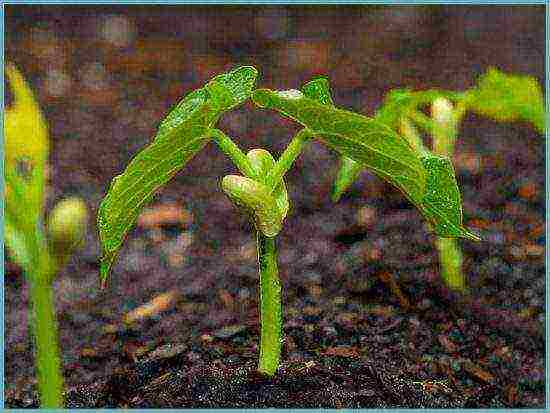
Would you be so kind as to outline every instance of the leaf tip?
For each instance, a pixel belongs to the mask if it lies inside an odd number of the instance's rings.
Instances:
[[[333,185],[331,192],[330,197],[333,203],[337,203],[340,200],[343,193],[342,189],[338,187],[335,185]]]

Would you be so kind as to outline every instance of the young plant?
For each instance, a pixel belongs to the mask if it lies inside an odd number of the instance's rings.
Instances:
[[[4,167],[5,189],[4,232],[6,245],[13,259],[21,266],[30,285],[31,325],[34,338],[35,357],[41,406],[45,408],[60,408],[63,404],[62,392],[63,386],[52,283],[58,270],[65,264],[70,255],[82,242],[87,218],[87,210],[83,201],[76,198],[69,198],[58,203],[50,214],[46,232],[43,223],[45,170],[49,146],[47,126],[39,107],[23,77],[13,65],[7,64],[6,73],[14,92],[14,102],[4,113],[4,137],[5,159]]]
[[[401,133],[418,152],[425,154],[429,153],[423,142],[419,129],[431,135],[433,153],[452,159],[460,123],[468,111],[499,121],[523,121],[530,122],[540,134],[544,133],[545,119],[542,91],[533,77],[509,75],[491,67],[479,80],[476,86],[464,92],[455,92],[439,90],[418,91],[414,92],[407,89],[391,91],[374,117]],[[450,289],[464,293],[468,291],[465,277],[462,271],[462,254],[454,238],[437,237],[436,246],[438,251],[442,278],[444,282]],[[332,197],[336,203],[343,193],[358,177],[365,168],[353,160],[342,156],[340,169],[333,187]],[[431,117],[426,116],[421,109],[429,104],[431,109]]]
[[[408,141],[382,122],[348,111],[336,108],[331,99],[328,82],[325,78],[317,78],[307,83],[299,90],[275,91],[267,89],[254,89],[258,72],[254,67],[244,66],[214,78],[202,88],[194,91],[182,99],[160,124],[156,137],[148,147],[136,155],[122,174],[115,177],[99,209],[98,222],[102,247],[101,282],[104,287],[113,263],[127,233],[134,224],[141,209],[164,184],[210,141],[214,141],[233,162],[242,175],[228,175],[221,180],[222,189],[234,204],[249,215],[256,231],[260,284],[260,352],[258,370],[268,376],[274,376],[279,364],[282,328],[281,289],[277,268],[276,237],[281,230],[290,205],[283,178],[308,142],[316,139],[365,168],[369,169],[401,190],[432,224],[436,232],[443,237],[462,237],[474,240],[479,239],[463,227],[460,196],[450,161],[447,157],[421,152],[413,147]],[[214,126],[223,113],[245,102],[249,97],[260,108],[272,109],[300,123],[304,127],[292,139],[277,161],[264,149],[253,149],[245,155],[229,137]]]

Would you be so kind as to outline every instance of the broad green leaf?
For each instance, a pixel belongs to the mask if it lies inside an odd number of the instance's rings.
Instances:
[[[524,120],[532,123],[540,133],[544,133],[545,125],[545,111],[542,91],[536,79],[528,76],[519,76],[506,74],[492,67],[479,80],[477,86],[466,93],[466,102],[468,109],[498,121],[509,121]]]
[[[433,225],[437,234],[446,237],[463,237],[471,239],[478,239],[475,235],[470,233],[462,227],[462,213],[460,195],[451,162],[448,158],[433,155],[428,152],[417,152],[407,141],[392,130],[379,122],[351,112],[325,106],[300,94],[296,91],[275,92],[259,88],[253,94],[252,99],[259,106],[277,110],[308,128],[324,142],[341,153],[368,168],[379,177],[388,181],[398,187],[417,207]]]
[[[299,91],[289,91],[277,92],[265,89],[258,89],[252,94],[253,101],[259,106],[273,109],[300,123],[315,134],[317,138],[340,153],[369,168],[379,176],[395,185],[412,199],[421,199],[424,193],[426,176],[422,164],[418,155],[405,140],[384,124],[364,116],[347,111],[324,105],[312,99],[306,97]]]
[[[265,183],[265,178],[270,170],[275,165],[275,161],[272,155],[267,150],[261,149],[252,149],[247,153],[247,157],[250,161],[252,166],[260,178],[263,183]],[[287,190],[283,179],[275,189],[272,194],[276,201],[278,207],[281,212],[283,219],[286,217],[289,207],[289,202]]]
[[[133,226],[142,208],[164,184],[168,182],[193,156],[210,141],[210,130],[224,112],[244,102],[251,94],[258,72],[254,67],[245,66],[215,77],[206,86],[191,93],[182,99],[160,124],[156,136],[151,144],[135,156],[122,174],[114,178],[107,194],[100,206],[98,217],[98,225],[102,247],[101,274],[102,286],[106,281],[111,267],[127,233]]]
[[[271,195],[268,187],[262,183],[246,177],[235,175],[228,175],[223,178],[222,183],[222,189],[236,205],[246,211],[250,216],[258,230],[268,237],[275,237],[281,230],[284,217],[273,195]]]

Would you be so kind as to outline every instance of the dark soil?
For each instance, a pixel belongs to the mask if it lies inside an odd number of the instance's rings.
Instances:
[[[454,162],[463,197],[465,225],[482,235],[483,243],[460,241],[471,294],[465,297],[447,291],[440,280],[434,241],[418,212],[395,190],[366,172],[336,206],[329,201],[330,186],[337,169],[337,156],[315,142],[306,149],[286,178],[293,207],[278,241],[280,274],[284,292],[284,336],[282,366],[272,381],[255,374],[258,351],[258,284],[253,230],[219,190],[219,179],[235,170],[215,146],[208,146],[156,198],[149,213],[155,225],[143,220],[127,238],[106,291],[98,290],[99,243],[92,217],[87,243],[56,280],[56,298],[68,407],[543,407],[545,403],[544,341],[545,309],[545,174],[544,139],[527,124],[500,124],[470,115],[462,126]],[[544,84],[544,7],[402,7],[247,8],[167,7],[67,7],[7,5],[6,10],[6,56],[22,69],[35,89],[49,123],[52,140],[48,209],[63,196],[78,195],[86,200],[94,217],[112,177],[148,142],[164,112],[182,96],[215,74],[240,64],[256,64],[261,70],[260,86],[290,89],[319,73],[329,74],[337,105],[370,114],[393,87],[465,89],[490,66],[537,77]],[[8,407],[38,407],[32,350],[27,321],[27,287],[22,273],[7,257],[5,281],[5,398]],[[238,140],[242,148],[265,147],[278,156],[296,129],[291,123],[248,104],[222,119],[219,127]],[[163,209],[175,203],[185,211],[185,220],[162,223]],[[130,39],[105,34],[114,15],[116,27],[129,27]],[[261,26],[269,23],[268,36]]]

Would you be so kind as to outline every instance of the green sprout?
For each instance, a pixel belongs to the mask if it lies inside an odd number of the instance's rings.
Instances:
[[[4,233],[6,245],[14,261],[21,266],[30,285],[30,308],[32,332],[34,337],[35,357],[41,406],[45,408],[60,408],[63,404],[63,384],[54,301],[53,282],[55,276],[82,241],[85,233],[87,217],[87,208],[83,201],[77,198],[70,198],[60,201],[51,212],[46,229],[43,222],[45,170],[49,146],[47,125],[32,92],[15,66],[9,63],[6,67],[7,77],[14,91],[14,102],[4,113],[4,138],[5,158],[4,171],[5,185]]]
[[[442,156],[448,163],[448,168],[452,169],[449,159],[453,158],[455,143],[458,135],[460,123],[468,111],[499,121],[522,121],[531,123],[540,134],[544,133],[545,117],[542,92],[535,78],[506,74],[492,67],[478,81],[477,85],[464,92],[455,92],[438,90],[418,91],[414,92],[407,89],[390,91],[382,107],[377,112],[374,117],[399,132],[419,152],[425,156],[430,153],[423,143],[420,130],[432,136],[433,155]],[[438,251],[442,279],[449,288],[458,292],[467,293],[468,289],[465,276],[462,271],[462,254],[455,239],[444,237],[437,230],[436,247]],[[357,179],[365,167],[349,157],[342,156],[340,168],[332,190],[332,199],[336,202],[350,185]],[[426,116],[421,110],[429,104],[431,109],[431,117]]]
[[[420,211],[431,224],[437,234],[442,237],[461,237],[473,240],[480,239],[463,227],[460,196],[451,162],[447,157],[420,150],[384,122],[335,107],[331,99],[328,80],[321,77],[307,83],[299,90],[274,91],[267,89],[254,89],[258,72],[254,67],[244,66],[215,77],[203,87],[188,94],[172,109],[161,123],[151,144],[136,155],[122,174],[114,178],[98,211],[98,226],[102,249],[100,272],[101,283],[104,288],[112,266],[127,234],[134,224],[143,206],[197,153],[211,140],[229,157],[242,175],[228,175],[221,180],[221,187],[235,206],[247,213],[256,230],[258,260],[260,283],[260,350],[258,370],[267,376],[274,376],[280,363],[282,327],[281,286],[277,266],[276,237],[282,229],[289,207],[289,200],[283,178],[306,145],[313,140],[317,140],[344,156],[350,164],[366,168],[398,188]],[[244,103],[250,98],[258,107],[273,110],[299,123],[303,128],[293,137],[277,161],[265,149],[253,149],[245,155],[233,140],[216,127],[216,123],[224,113]]]

